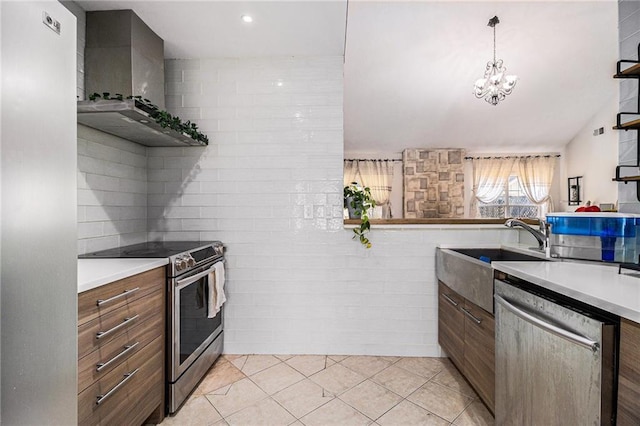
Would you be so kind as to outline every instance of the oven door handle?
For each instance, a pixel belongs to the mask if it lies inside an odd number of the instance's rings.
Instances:
[[[177,280],[175,286],[177,290],[179,290],[199,280],[203,277],[215,270],[214,264],[210,268],[206,270],[189,277]]]

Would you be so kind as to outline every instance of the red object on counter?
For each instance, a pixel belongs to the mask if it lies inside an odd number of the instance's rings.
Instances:
[[[591,206],[587,206],[585,207],[583,206],[576,209],[576,212],[599,212],[602,210],[597,206],[593,205]]]

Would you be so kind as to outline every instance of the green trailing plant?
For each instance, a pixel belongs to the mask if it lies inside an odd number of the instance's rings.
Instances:
[[[131,95],[126,97],[127,100],[135,99],[136,106],[146,112],[159,125],[164,128],[169,128],[178,132],[189,136],[193,139],[207,145],[209,144],[208,136],[199,131],[197,125],[189,121],[183,122],[179,117],[171,115],[168,111],[162,110],[147,99],[140,96],[135,96]],[[108,92],[103,92],[102,94],[94,93],[89,96],[89,100],[94,101],[101,100],[118,100],[123,101],[124,97],[120,93],[113,96]]]
[[[360,219],[360,225],[353,229],[354,234],[353,239],[358,239],[365,248],[371,248],[372,245],[366,234],[370,232],[371,226],[369,218],[369,210],[373,208],[376,204],[371,194],[369,187],[361,187],[355,181],[349,185],[344,187],[344,206],[349,209],[353,213],[355,217]]]
[[[103,92],[102,95],[95,93],[89,95],[89,99],[92,101],[96,101],[97,99],[110,100],[117,100],[122,101],[123,99],[123,95],[117,93],[112,97],[109,92]]]

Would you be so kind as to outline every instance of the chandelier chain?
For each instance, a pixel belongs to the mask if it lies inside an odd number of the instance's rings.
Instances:
[[[493,29],[493,61],[495,65],[496,59],[496,27],[494,24]]]

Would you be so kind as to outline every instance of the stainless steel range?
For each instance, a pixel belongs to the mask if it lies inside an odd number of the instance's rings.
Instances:
[[[168,258],[167,275],[167,381],[166,407],[169,413],[176,412],[222,352],[223,348],[223,312],[222,307],[218,313],[209,312],[210,293],[217,275],[221,272],[219,266],[224,264],[224,248],[222,242],[149,242],[81,255],[82,258]]]

